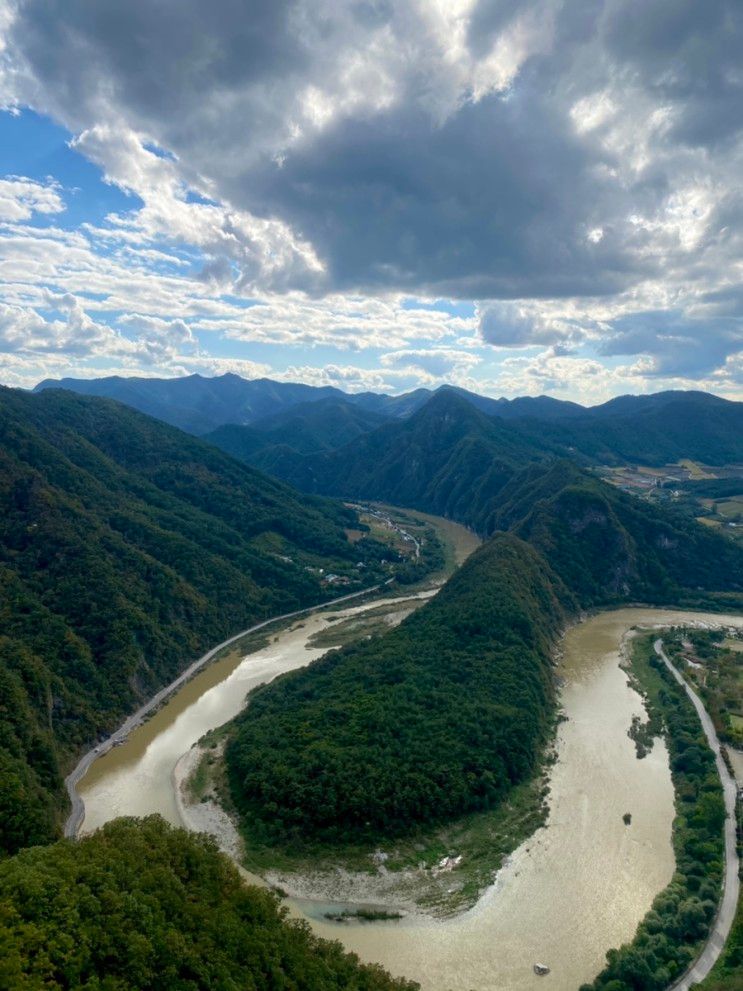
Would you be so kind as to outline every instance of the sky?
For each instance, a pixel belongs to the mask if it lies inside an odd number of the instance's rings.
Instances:
[[[265,0],[0,0],[0,383],[27,388],[48,377],[219,375],[225,373],[395,393],[447,382],[493,396],[548,394],[589,404],[620,394],[692,387],[743,400],[743,3],[733,0]]]

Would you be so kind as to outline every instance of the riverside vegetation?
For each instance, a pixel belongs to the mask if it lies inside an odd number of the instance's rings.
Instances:
[[[233,798],[250,832],[263,841],[289,843],[305,840],[327,842],[400,835],[417,825],[443,821],[492,806],[533,771],[543,745],[554,701],[549,650],[564,617],[565,590],[531,548],[505,533],[477,550],[434,599],[384,636],[328,654],[307,668],[283,677],[252,694],[250,705],[238,719],[225,753]]]
[[[388,634],[331,654],[256,691],[233,726],[225,754],[232,801],[240,812],[248,845],[265,844],[279,851],[341,846],[351,841],[377,842],[498,805],[515,785],[532,775],[555,713],[549,654],[567,617],[588,606],[641,599],[727,608],[741,602],[743,559],[739,548],[695,524],[685,523],[696,559],[691,561],[682,525],[652,506],[643,506],[568,462],[527,469],[504,488],[496,523],[505,528],[473,555],[434,600]],[[721,571],[719,553],[730,566]]]
[[[632,645],[631,673],[646,702],[651,722],[658,732],[663,729],[669,752],[676,807],[673,835],[676,870],[670,885],[655,898],[651,909],[641,923],[631,943],[608,952],[606,966],[593,983],[584,985],[580,991],[663,991],[693,963],[709,931],[717,909],[724,863],[723,828],[725,808],[713,753],[708,746],[697,714],[687,695],[653,651],[656,633],[639,635]],[[720,983],[705,983],[705,989],[735,989],[743,960],[739,921],[720,964]],[[725,983],[728,971],[734,976],[733,983]]]
[[[666,641],[666,651],[676,666],[684,670],[684,674],[701,696],[721,741],[739,748],[743,745],[743,640],[728,640],[718,631],[691,629],[679,629],[671,632]]]

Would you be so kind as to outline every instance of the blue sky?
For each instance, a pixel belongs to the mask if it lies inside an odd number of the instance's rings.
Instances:
[[[143,0],[23,0],[0,13],[0,238],[0,382],[26,387],[47,376],[237,374],[394,392],[449,382],[492,395],[551,394],[592,404],[623,393],[699,387],[739,399],[743,394],[743,312],[740,166],[743,161],[743,96],[739,66],[743,20],[739,4],[714,0],[704,8],[661,0],[601,0],[590,12],[577,0],[453,0],[452,4],[252,2],[250,19],[230,0],[150,4]]]

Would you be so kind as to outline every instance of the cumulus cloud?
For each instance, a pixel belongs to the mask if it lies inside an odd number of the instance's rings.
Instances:
[[[652,359],[644,366],[644,374],[655,376],[699,376],[706,375],[725,365],[727,359],[743,353],[743,323],[734,319],[695,320],[671,311],[661,311],[634,315],[618,320],[612,325],[611,334],[599,344],[599,353],[606,356],[625,355],[643,355]]]
[[[52,180],[42,183],[23,177],[10,176],[0,179],[0,221],[17,221],[28,220],[35,214],[49,215],[63,212],[65,208],[59,184]]]
[[[508,302],[482,303],[478,309],[479,329],[483,339],[493,345],[504,348],[522,348],[537,345],[559,344],[564,347],[579,342],[588,335],[579,323],[565,315],[555,315],[538,304],[523,302]]]
[[[132,209],[77,235],[21,233],[23,222],[63,210],[61,191],[52,184],[0,190],[0,218],[16,225],[0,246],[17,252],[0,263],[13,305],[35,305],[34,288],[53,267],[56,291],[98,293],[100,309],[144,319],[186,321],[180,329],[139,325],[139,336],[174,359],[191,346],[195,323],[228,339],[385,349],[384,369],[417,369],[421,375],[464,375],[475,366],[443,357],[472,332],[443,313],[410,315],[399,305],[400,295],[477,300],[480,341],[499,349],[542,348],[544,369],[562,362],[627,358],[650,379],[675,376],[706,381],[731,374],[740,351],[743,201],[739,178],[743,164],[743,7],[735,0],[596,0],[458,0],[445,4],[412,0],[255,0],[247,14],[240,0],[162,0],[19,0],[1,13],[0,102],[31,106],[68,126],[75,149],[100,166],[108,181],[133,194]],[[89,261],[98,243],[109,246],[105,260]],[[190,271],[177,248],[195,248]],[[250,296],[251,306],[237,306],[229,296]]]
[[[398,351],[386,353],[381,356],[382,365],[393,368],[410,369],[418,369],[433,378],[443,378],[448,377],[454,379],[466,374],[481,361],[481,357],[473,352],[446,348],[432,348],[428,349],[405,349]]]

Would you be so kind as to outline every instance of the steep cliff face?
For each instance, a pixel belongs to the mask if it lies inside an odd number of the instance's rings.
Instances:
[[[701,591],[743,593],[743,550],[730,541],[692,522],[627,495],[570,462],[563,461],[531,468],[517,476],[500,492],[500,508],[494,512],[489,525],[510,530],[539,550],[584,606],[626,600],[670,603],[690,600]]]

